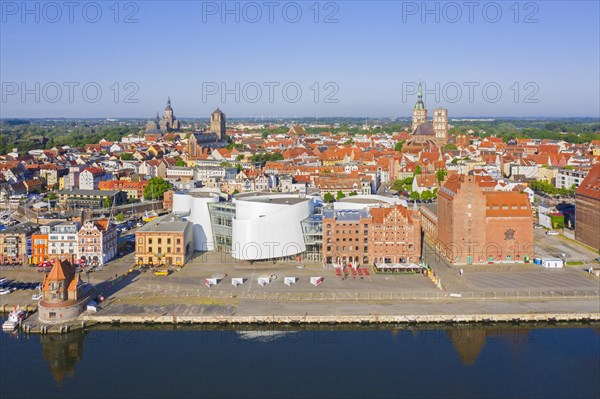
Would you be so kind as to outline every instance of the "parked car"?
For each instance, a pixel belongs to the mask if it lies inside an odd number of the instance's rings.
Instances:
[[[534,229],[540,229],[544,227],[538,224],[536,224],[535,226],[534,224]]]
[[[552,231],[548,231],[544,234],[551,236],[556,236],[560,234],[556,231],[550,230]]]
[[[0,289],[0,295],[4,295],[9,294],[11,293],[11,289],[7,288],[2,288],[4,289]]]
[[[32,295],[32,300],[37,301],[37,300],[41,300],[43,296],[42,293],[36,293]]]

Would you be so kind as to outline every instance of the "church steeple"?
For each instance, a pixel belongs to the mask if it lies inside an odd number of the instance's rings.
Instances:
[[[418,98],[413,108],[412,115],[412,132],[414,133],[420,124],[424,124],[428,122],[427,111],[423,99],[422,83],[419,81],[417,96],[418,94]]]
[[[426,109],[425,105],[423,101],[422,86],[421,82],[419,82],[417,96],[418,94],[418,99],[414,107],[415,110],[419,109],[420,110],[424,110]]]

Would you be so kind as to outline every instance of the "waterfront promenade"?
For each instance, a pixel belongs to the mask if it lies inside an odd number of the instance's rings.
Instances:
[[[299,262],[239,262],[222,253],[198,253],[183,269],[161,277],[133,269],[133,253],[107,264],[101,271],[82,276],[83,280],[95,285],[105,299],[98,312],[85,314],[80,320],[105,323],[115,321],[136,323],[167,322],[211,323],[278,322],[444,322],[450,320],[476,321],[487,320],[510,321],[514,319],[531,321],[544,320],[597,320],[600,315],[600,278],[585,272],[588,263],[556,270],[547,270],[533,264],[472,266],[463,268],[451,267],[425,249],[425,257],[441,283],[438,287],[430,277],[420,275],[376,275],[370,267],[362,275],[339,277],[333,269],[325,269],[322,265]],[[30,291],[19,291],[0,297],[0,309],[8,310],[15,305],[35,305]],[[0,270],[2,277],[24,281],[42,281],[43,275],[32,268],[23,267],[12,270]],[[208,287],[204,281],[219,274],[226,276],[215,285]],[[258,278],[262,276],[271,276],[270,284],[258,285]],[[310,277],[324,277],[319,287],[310,283]],[[244,278],[244,283],[237,287],[232,285],[232,278]],[[284,283],[285,277],[296,277],[296,283],[289,286]]]

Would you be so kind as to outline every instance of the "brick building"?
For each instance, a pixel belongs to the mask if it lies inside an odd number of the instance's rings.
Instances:
[[[533,219],[531,206],[527,195],[512,191],[483,191],[473,176],[458,175],[446,182],[439,191],[438,197],[437,222],[438,226],[437,241],[438,250],[450,263],[461,264],[510,263],[528,261],[533,254]]]
[[[355,210],[340,210],[326,209],[323,213],[323,261],[327,264],[345,265],[351,263],[362,265],[377,263],[400,263],[419,262],[421,254],[421,224],[419,214],[400,205],[390,207]]]
[[[576,191],[575,198],[576,203],[575,206],[575,238],[585,244],[590,246],[596,250],[600,250],[600,163],[596,163],[581,183]]]

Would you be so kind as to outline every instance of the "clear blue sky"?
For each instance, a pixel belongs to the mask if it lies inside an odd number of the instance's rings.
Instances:
[[[415,101],[414,84],[421,79],[429,92],[424,99],[428,108],[447,107],[451,116],[599,116],[600,112],[600,14],[598,1],[543,1],[518,3],[518,16],[513,2],[479,2],[472,12],[459,0],[460,15],[445,2],[425,4],[433,13],[422,15],[423,2],[379,1],[318,2],[319,16],[315,24],[315,1],[276,2],[271,23],[268,3],[260,1],[244,8],[245,2],[227,2],[233,14],[221,15],[223,2],[179,1],[121,2],[118,17],[111,1],[94,3],[82,2],[74,9],[71,23],[68,8],[63,5],[58,18],[56,10],[41,3],[28,3],[33,12],[27,15],[20,2],[2,2],[0,71],[2,86],[0,117],[151,117],[163,109],[170,94],[177,117],[205,117],[218,106],[231,117],[266,116],[408,116]],[[102,95],[96,103],[85,100],[82,86],[93,82],[102,89]],[[230,93],[223,102],[220,93],[223,84],[234,92],[239,81],[239,101]],[[33,93],[21,97],[23,85],[40,95],[38,103]],[[99,4],[102,14],[97,23],[90,22],[96,18],[94,4]],[[71,103],[66,82],[76,82]],[[280,85],[273,87],[273,103],[269,102],[269,81]],[[295,5],[299,5],[302,14],[297,23],[290,22],[296,18]],[[88,85],[88,98],[95,97],[94,85]],[[469,82],[473,82],[472,103],[469,99]],[[125,102],[128,92],[137,103]],[[303,95],[294,103],[298,86]],[[122,23],[131,13],[134,23]],[[503,91],[497,102],[493,102],[499,88]],[[499,4],[502,15],[497,17],[495,4]],[[256,4],[263,14],[256,19]],[[121,90],[116,94],[114,82],[118,82]],[[56,85],[61,86],[61,96],[57,97]],[[315,101],[316,81],[320,89]],[[261,97],[257,95],[256,86],[261,87]],[[323,22],[329,14],[332,23]],[[439,98],[434,97],[437,82]]]

